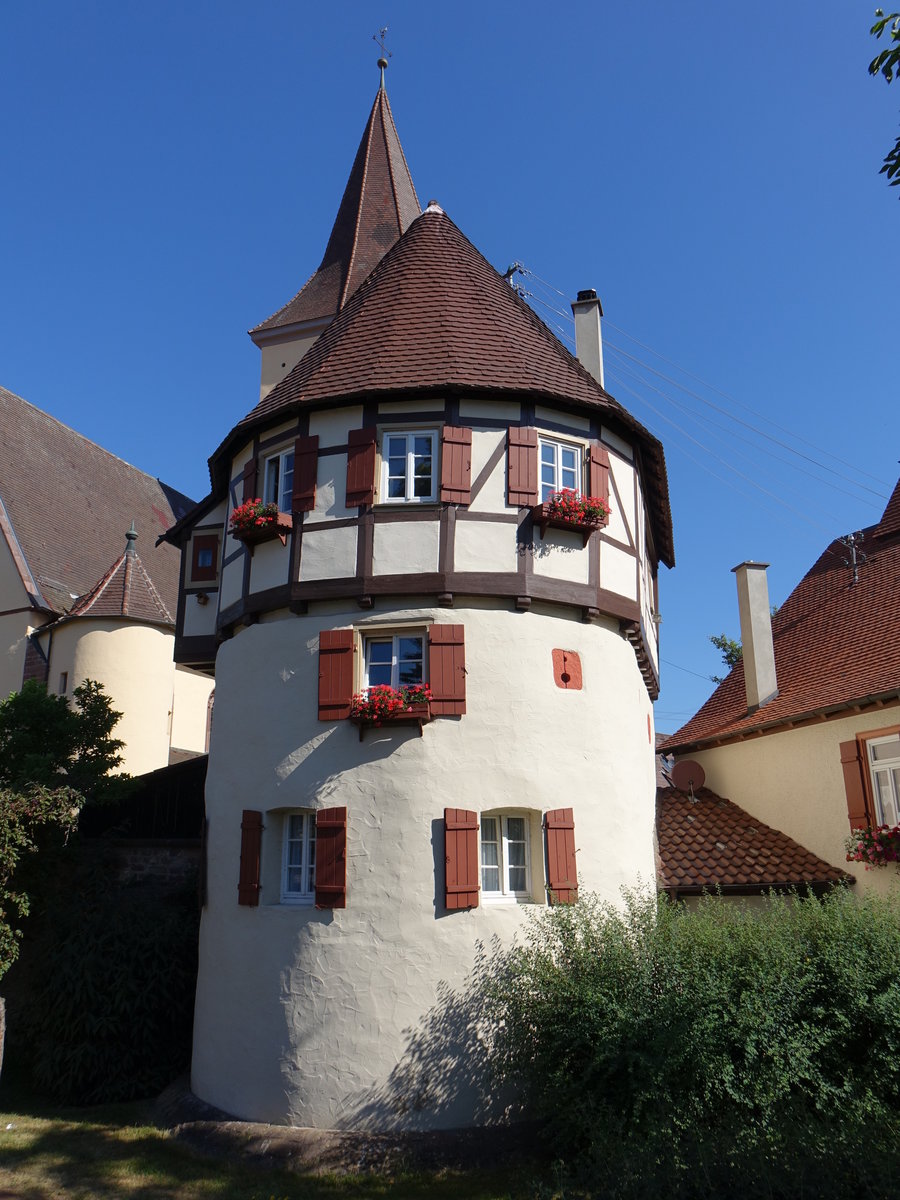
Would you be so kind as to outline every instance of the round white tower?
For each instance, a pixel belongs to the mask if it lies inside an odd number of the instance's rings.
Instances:
[[[357,288],[343,296],[332,323],[221,445],[211,461],[213,492],[170,536],[185,548],[176,656],[191,666],[216,666],[216,706],[207,783],[208,896],[202,919],[192,1080],[196,1094],[241,1118],[320,1127],[427,1128],[466,1125],[483,1119],[478,1056],[453,1052],[454,1030],[428,1027],[437,998],[462,988],[480,943],[511,938],[534,906],[576,900],[579,887],[616,899],[621,887],[654,879],[654,755],[652,709],[657,677],[656,573],[658,561],[673,562],[663,449],[566,350],[434,203],[404,227]],[[398,162],[359,162],[350,181],[402,178]],[[354,238],[365,240],[375,211],[362,183]],[[259,498],[279,513],[248,526],[235,511]],[[392,156],[391,136],[373,138],[368,127],[359,153]],[[391,116],[381,90],[369,124]]]

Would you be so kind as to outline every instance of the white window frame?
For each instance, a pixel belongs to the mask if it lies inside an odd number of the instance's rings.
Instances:
[[[539,496],[541,503],[545,502],[550,494],[569,487],[583,494],[583,478],[585,450],[583,445],[539,434],[538,441],[538,452]],[[545,467],[551,465],[544,462],[544,447],[553,449],[554,459],[552,466],[553,476],[553,484],[545,482],[543,478]],[[574,467],[563,467],[561,455],[564,450],[572,451],[575,458]],[[574,482],[568,483],[564,477],[569,470],[574,474]]]
[[[434,428],[406,429],[385,428],[381,434],[381,460],[380,483],[378,501],[383,504],[419,504],[436,502],[438,489],[439,449],[438,430]],[[415,495],[414,455],[411,439],[424,437],[429,439],[431,444],[431,489],[428,495],[420,496]],[[404,496],[390,497],[389,492],[390,457],[387,451],[387,442],[390,437],[402,437],[406,439]]]
[[[401,639],[415,639],[422,643],[422,678],[420,683],[424,685],[428,682],[428,643],[426,631],[419,629],[397,631],[381,629],[362,632],[362,654],[363,674],[362,685],[364,689],[379,685],[370,681],[371,649],[373,644],[391,642],[391,675],[390,686],[397,690],[400,686],[399,673],[401,659],[399,655]]]
[[[292,512],[294,460],[294,449],[292,446],[266,456],[263,466],[263,484],[261,498],[264,503],[276,503],[280,512]],[[270,478],[273,469],[276,473],[277,485],[270,488]],[[286,473],[289,477],[290,483],[286,488],[285,481]]]
[[[280,899],[282,904],[311,905],[315,903],[315,866],[316,814],[314,810],[296,809],[283,813]],[[291,890],[289,883],[289,871],[299,866],[309,886],[308,890]],[[299,842],[301,849],[301,861],[297,863],[290,863],[291,845]],[[302,830],[299,838],[292,838],[292,820],[302,817]]]
[[[895,773],[900,767],[900,734],[896,731],[882,736],[865,739],[866,744],[867,764],[876,820],[878,825],[888,824],[892,826],[900,822],[900,786]],[[876,777],[881,775],[886,776],[897,819],[892,822],[885,817],[881,794]],[[873,748],[890,743],[899,744],[897,757],[876,761]]]
[[[479,877],[482,898],[487,903],[510,902],[532,902],[531,841],[531,821],[529,812],[520,810],[498,810],[479,814]],[[509,836],[509,819],[522,819],[524,831],[525,890],[517,890],[510,885]],[[484,820],[492,820],[497,822],[498,869],[499,891],[485,887],[484,869],[495,864],[484,864],[484,847],[487,843],[484,837]]]

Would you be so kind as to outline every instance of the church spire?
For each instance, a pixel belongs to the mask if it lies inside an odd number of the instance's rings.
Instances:
[[[402,149],[383,82],[387,61],[384,50],[378,62],[381,81],[360,143],[321,264],[301,290],[280,310],[252,330],[251,337],[262,348],[276,337],[282,346],[291,327],[302,326],[298,333],[310,331],[310,324],[327,325],[421,211],[409,169]]]

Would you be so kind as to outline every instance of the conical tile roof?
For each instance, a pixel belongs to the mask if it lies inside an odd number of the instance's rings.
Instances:
[[[381,394],[407,395],[424,392],[504,395],[602,410],[634,434],[642,445],[660,558],[670,566],[674,558],[665,464],[661,444],[600,386],[435,203],[431,205],[410,227],[343,307],[341,313],[288,375],[240,422],[232,437],[300,407]],[[212,471],[231,443],[230,437],[211,459]]]
[[[377,93],[344,193],[322,262],[317,270],[300,291],[281,309],[250,332],[252,336],[285,326],[334,316],[421,211],[412,180],[399,139],[384,86]]]
[[[77,600],[63,621],[76,617],[123,617],[159,624],[174,625],[174,621],[134,547],[135,534],[133,528],[126,536],[128,540],[126,549],[104,574],[91,590]]]

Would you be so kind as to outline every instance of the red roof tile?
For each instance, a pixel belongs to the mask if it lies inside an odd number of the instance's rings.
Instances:
[[[174,619],[167,608],[142,562],[133,547],[134,537],[126,533],[129,545],[90,591],[76,601],[64,620],[76,617],[122,617],[159,624],[174,626]]]
[[[300,407],[377,395],[453,391],[507,398],[512,393],[542,402],[601,410],[633,434],[642,446],[657,548],[663,563],[675,564],[665,463],[661,444],[599,385],[440,209],[434,205],[415,221],[348,301],[337,318],[287,376],[251,412],[212,458],[213,473],[237,434]]]
[[[121,550],[123,534],[133,519],[145,543],[144,559],[168,611],[175,611],[181,555],[173,545],[154,546],[155,539],[192,507],[192,501],[156,479],[134,468],[7,390],[0,387],[0,502],[8,515],[11,532],[39,592],[38,603],[59,614],[69,611],[75,598],[89,592]]]
[[[898,484],[879,524],[864,531],[861,549],[867,560],[860,565],[858,582],[853,584],[847,549],[835,539],[772,618],[778,695],[751,716],[747,711],[742,662],[738,664],[691,720],[663,743],[666,751],[682,750],[758,728],[781,723],[875,697],[900,696],[900,488]]]
[[[375,100],[344,193],[323,259],[318,269],[302,288],[284,307],[252,330],[251,335],[297,323],[334,316],[421,211],[385,91],[381,86]]]
[[[703,787],[692,795],[676,788],[660,788],[657,792],[656,820],[658,847],[659,888],[692,891],[703,889],[743,890],[752,891],[773,887],[826,885],[853,880],[848,873],[827,863],[782,832],[763,823],[732,802]]]

